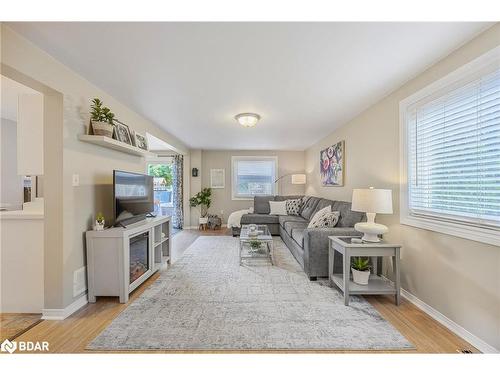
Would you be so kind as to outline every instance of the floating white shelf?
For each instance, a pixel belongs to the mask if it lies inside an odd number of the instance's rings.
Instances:
[[[154,154],[148,151],[139,148],[135,146],[130,145],[108,137],[99,135],[91,135],[83,134],[78,136],[78,139],[81,141],[94,144],[103,147],[126,153],[137,156],[145,157],[148,156],[154,156]]]

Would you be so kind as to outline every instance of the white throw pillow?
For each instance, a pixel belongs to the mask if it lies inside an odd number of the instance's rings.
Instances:
[[[287,215],[286,205],[286,201],[269,201],[270,207],[270,215]]]
[[[338,221],[340,216],[340,212],[336,211],[332,212],[331,210],[331,206],[327,206],[319,211],[314,215],[309,223],[307,228],[321,228],[326,227],[330,228],[335,227]]]

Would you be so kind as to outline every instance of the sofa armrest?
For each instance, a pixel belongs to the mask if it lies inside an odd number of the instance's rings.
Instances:
[[[351,227],[335,227],[333,228],[312,228],[304,230],[304,271],[311,277],[324,277],[328,276],[328,258],[329,236],[358,236],[362,234]],[[336,261],[336,265],[340,264]]]

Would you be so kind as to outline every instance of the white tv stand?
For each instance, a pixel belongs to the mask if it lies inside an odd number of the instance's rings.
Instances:
[[[148,218],[143,221],[129,225],[125,228],[111,228],[100,231],[86,231],[88,288],[88,296],[89,302],[94,303],[97,296],[118,296],[120,303],[127,303],[130,293],[157,271],[165,264],[170,262],[171,238],[171,218],[167,216],[159,216],[152,218]],[[134,262],[138,254],[142,254],[139,261]],[[147,248],[147,256],[142,253]],[[131,255],[132,260],[136,266],[131,265]],[[131,252],[131,238],[133,240]]]

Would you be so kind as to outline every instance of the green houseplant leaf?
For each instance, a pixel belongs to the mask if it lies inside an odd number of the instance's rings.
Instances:
[[[352,259],[351,266],[352,268],[359,271],[365,271],[370,270],[371,267],[369,263],[369,258],[363,257],[355,257]]]
[[[211,188],[204,188],[198,193],[194,196],[190,198],[189,203],[190,201],[190,207],[198,207],[199,205],[200,209],[201,217],[206,217],[208,214],[208,209],[210,208],[211,202]]]

